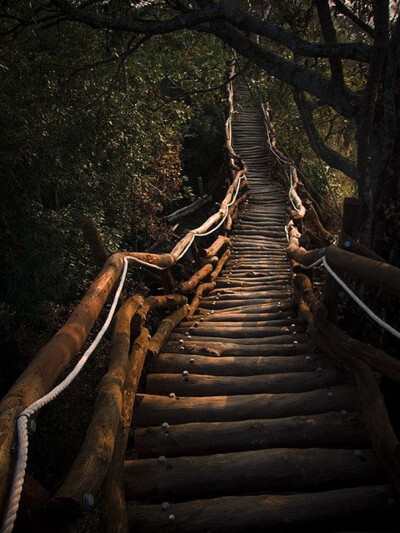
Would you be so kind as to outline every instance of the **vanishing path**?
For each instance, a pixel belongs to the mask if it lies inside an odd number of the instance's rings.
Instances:
[[[153,362],[148,375],[146,394],[139,395],[134,422],[136,428],[134,438],[137,457],[126,461],[126,490],[132,531],[150,533],[163,531],[202,532],[289,531],[351,531],[370,530],[377,515],[381,526],[390,502],[383,475],[370,448],[358,409],[356,387],[313,350],[304,326],[299,322],[292,298],[292,282],[290,266],[285,254],[286,244],[284,228],[287,197],[270,173],[271,161],[265,142],[265,129],[260,115],[248,95],[244,85],[236,86],[235,106],[237,110],[233,127],[235,150],[248,164],[249,199],[231,234],[232,254],[217,282],[217,287],[203,299],[193,321],[181,323],[172,333],[161,354]]]

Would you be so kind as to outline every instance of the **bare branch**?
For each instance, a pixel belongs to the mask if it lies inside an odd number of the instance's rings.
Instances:
[[[296,35],[278,26],[251,15],[231,5],[213,4],[204,5],[201,9],[188,11],[187,10],[173,18],[161,21],[147,20],[122,20],[90,13],[72,6],[67,0],[52,0],[70,19],[79,21],[96,28],[103,28],[133,32],[144,34],[159,34],[186,29],[194,28],[199,25],[218,19],[227,21],[238,29],[245,30],[271,39],[284,45],[297,54],[312,57],[341,57],[348,59],[365,62],[369,60],[369,46],[362,43],[309,43]]]
[[[339,12],[348,18],[353,22],[363,31],[372,38],[374,37],[374,30],[372,27],[365,23],[358,17],[344,4],[342,0],[333,0],[336,8],[338,12]]]
[[[312,107],[306,100],[299,90],[294,92],[294,97],[302,122],[304,128],[306,132],[311,146],[318,156],[326,162],[330,166],[342,172],[357,181],[357,172],[355,163],[348,159],[329,147],[324,141],[318,132],[312,114]]]
[[[337,44],[337,38],[336,33],[331,16],[331,13],[328,0],[317,0],[316,3],[320,24],[325,42],[329,44]],[[341,60],[339,57],[332,57],[329,59],[332,78],[340,87],[343,87],[344,81],[343,70]]]
[[[358,97],[346,89],[338,89],[337,85],[320,73],[305,66],[283,58],[273,53],[268,49],[247,38],[235,28],[225,22],[216,21],[209,25],[209,30],[203,30],[212,33],[227,43],[240,54],[259,66],[270,74],[298,89],[314,95],[323,103],[332,107],[340,114],[345,117],[354,120],[357,116],[359,105]]]

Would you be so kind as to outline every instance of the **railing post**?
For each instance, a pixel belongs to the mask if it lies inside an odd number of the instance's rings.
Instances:
[[[363,205],[362,201],[354,197],[348,197],[344,199],[343,210],[342,225],[339,238],[339,246],[343,245],[348,237],[355,239],[357,239],[361,230],[362,222]],[[328,308],[330,321],[336,324],[337,323],[338,307],[342,290],[337,282],[330,276],[327,277],[326,288],[324,298],[324,305]]]

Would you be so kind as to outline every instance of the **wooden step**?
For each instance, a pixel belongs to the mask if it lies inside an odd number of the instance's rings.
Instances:
[[[193,456],[125,460],[125,491],[128,499],[150,499],[161,502],[171,497],[175,500],[182,498],[194,498],[205,494],[209,497],[226,496],[238,493],[244,494],[265,491],[287,491],[290,486],[290,492],[325,490],[385,482],[385,477],[377,463],[374,453],[370,449],[362,450],[362,456],[358,456],[359,450],[345,449],[310,448],[275,448],[192,457]],[[142,483],[136,483],[139,478]]]
[[[309,447],[335,447],[358,448],[368,446],[368,440],[366,431],[359,413],[340,412],[334,411],[315,415],[297,416],[283,418],[248,420],[228,422],[190,423],[169,426],[167,437],[159,426],[136,429],[134,434],[135,448],[139,458],[158,457],[163,455],[168,457],[205,455],[271,448],[290,447],[300,448]]]
[[[358,397],[356,387],[352,385],[340,385],[334,387],[292,394],[261,394],[226,396],[192,397],[173,397],[144,394],[137,396],[138,403],[134,419],[137,426],[148,426],[160,425],[164,422],[171,424],[179,424],[193,422],[234,421],[267,418],[280,418],[285,417],[317,414],[335,410],[358,411]]]
[[[312,351],[312,342],[298,343],[294,340],[291,344],[274,344],[270,343],[258,344],[241,344],[224,339],[222,342],[214,342],[200,343],[202,342],[191,343],[191,341],[187,341],[182,344],[176,341],[168,341],[164,344],[163,351],[171,352],[214,356],[218,357],[227,356],[253,356],[286,355],[307,354]]]
[[[346,379],[343,374],[332,368],[328,368],[321,371],[258,375],[250,376],[223,376],[203,375],[183,372],[183,374],[149,374],[147,378],[147,393],[157,395],[174,393],[179,396],[200,396],[239,395],[266,393],[278,394],[283,393],[297,393],[330,387],[345,383]]]
[[[280,495],[266,494],[243,496],[231,496],[178,503],[173,503],[165,512],[160,505],[144,505],[128,504],[128,510],[130,529],[138,533],[158,533],[166,529],[174,533],[242,533],[250,529],[255,533],[276,533],[305,531],[315,533],[326,533],[342,527],[344,522],[348,528],[394,527],[398,520],[399,507],[389,486],[373,485],[340,489],[330,491]]]
[[[271,356],[221,357],[210,357],[198,355],[194,355],[167,353],[163,353],[151,360],[149,371],[153,373],[181,373],[186,369],[192,374],[197,374],[243,376],[248,376],[260,374],[274,374],[294,372],[320,371],[328,367],[329,365],[324,358],[317,354],[313,354],[289,356]]]
[[[282,335],[297,333],[303,333],[306,328],[294,323],[287,326],[267,326],[265,321],[263,325],[252,327],[240,325],[240,326],[208,326],[203,325],[194,329],[189,332],[191,338],[204,337],[241,338],[254,338],[272,337]],[[170,338],[180,338],[188,332],[188,328],[176,328]]]

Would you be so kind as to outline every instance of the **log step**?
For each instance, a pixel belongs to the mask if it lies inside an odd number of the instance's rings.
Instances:
[[[161,502],[171,497],[175,500],[182,498],[193,498],[206,494],[210,497],[266,491],[286,491],[290,487],[291,492],[323,490],[380,483],[386,479],[377,463],[374,453],[370,449],[359,450],[315,448],[275,448],[192,457],[193,456],[125,460],[125,489],[128,499],[150,499]],[[139,478],[142,483],[136,483]]]
[[[144,394],[137,397],[138,403],[135,413],[134,422],[136,426],[160,425],[165,421],[171,424],[180,424],[194,422],[234,421],[267,418],[280,418],[285,417],[318,414],[334,410],[339,411],[343,410],[352,411],[358,411],[357,389],[352,385],[340,385],[334,387],[293,394],[261,394],[226,396],[192,397],[174,397]]]
[[[200,396],[239,395],[266,393],[278,394],[283,393],[296,393],[331,387],[342,384],[346,381],[343,374],[332,368],[328,368],[320,371],[257,375],[249,376],[224,376],[202,375],[190,373],[186,375],[178,374],[150,374],[147,378],[147,393],[152,394],[167,394],[174,393],[180,396]]]
[[[193,355],[168,353],[162,353],[151,361],[149,371],[153,373],[181,373],[185,370],[188,370],[190,374],[205,374],[217,376],[248,376],[262,374],[274,374],[296,372],[314,372],[318,370],[327,368],[329,365],[324,358],[317,354],[313,354],[289,356],[264,356],[231,357],[227,356],[222,358],[197,355]]]
[[[250,450],[285,447],[303,448],[308,447],[335,447],[358,448],[368,446],[368,440],[365,428],[358,413],[338,412],[333,411],[316,415],[298,416],[274,419],[261,419],[227,422],[189,423],[169,426],[167,437],[160,426],[135,429],[135,447],[139,458],[143,458],[164,456],[168,457],[205,455]]]
[[[280,495],[267,494],[243,496],[230,496],[218,498],[177,503],[173,503],[165,512],[160,505],[141,505],[129,504],[128,511],[130,528],[137,533],[158,533],[166,529],[173,533],[242,533],[250,528],[253,533],[281,533],[299,531],[305,531],[313,533],[329,532],[339,528],[343,529],[343,522],[349,528],[390,528],[395,526],[399,509],[390,487],[386,485],[371,485],[369,486],[345,488],[330,491]]]

